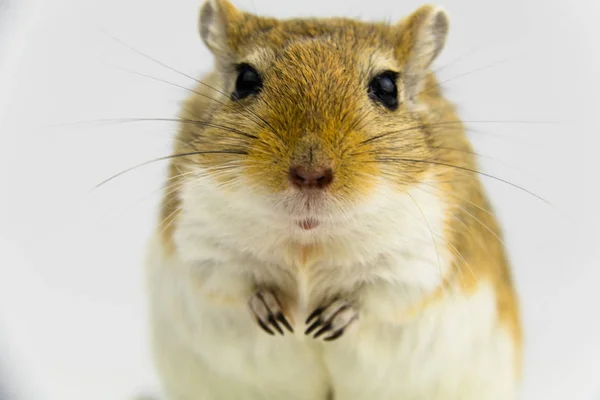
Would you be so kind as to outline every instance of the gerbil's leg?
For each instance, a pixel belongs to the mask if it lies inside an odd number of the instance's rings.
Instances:
[[[263,330],[271,335],[275,335],[274,330],[283,335],[284,331],[279,324],[283,325],[289,332],[294,333],[293,328],[284,315],[279,301],[273,292],[266,290],[258,290],[249,298],[249,306],[258,324]]]
[[[329,305],[317,308],[308,318],[305,323],[309,326],[305,332],[308,335],[314,332],[313,338],[323,337],[324,341],[331,341],[336,339],[343,335],[346,331],[358,321],[358,314],[353,305],[346,301],[342,300],[336,300]]]

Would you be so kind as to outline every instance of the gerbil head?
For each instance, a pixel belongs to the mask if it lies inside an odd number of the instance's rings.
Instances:
[[[185,157],[187,165],[201,168],[203,178],[214,180],[216,189],[242,197],[254,207],[295,221],[305,228],[314,227],[314,221],[347,217],[369,201],[382,186],[403,190],[423,180],[432,166],[424,162],[398,161],[428,159],[431,153],[431,134],[423,122],[423,110],[438,92],[429,68],[443,48],[448,30],[448,17],[442,9],[429,5],[424,6],[395,24],[367,23],[346,19],[306,19],[282,20],[260,17],[240,11],[226,0],[209,0],[202,6],[200,14],[200,36],[215,57],[216,69],[209,86],[202,84],[187,106],[184,116],[199,123],[183,125],[179,153],[199,153],[193,157]]]

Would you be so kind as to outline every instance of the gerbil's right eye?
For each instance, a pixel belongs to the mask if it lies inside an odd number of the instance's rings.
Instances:
[[[235,85],[235,90],[232,95],[232,100],[241,100],[251,95],[259,93],[262,88],[262,80],[260,74],[251,66],[247,64],[240,64],[237,68],[238,74]]]

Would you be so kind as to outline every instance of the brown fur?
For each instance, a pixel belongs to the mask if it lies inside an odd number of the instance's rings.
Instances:
[[[181,115],[182,119],[207,122],[238,129],[257,138],[252,138],[209,125],[182,123],[174,150],[176,154],[227,149],[243,151],[248,154],[206,154],[172,159],[168,188],[176,188],[189,162],[215,169],[229,162],[238,163],[240,167],[222,171],[216,177],[225,184],[242,171],[256,190],[274,193],[286,190],[289,165],[331,166],[336,172],[336,179],[329,190],[340,202],[354,202],[369,194],[375,178],[383,178],[401,191],[422,180],[426,173],[434,173],[442,188],[439,193],[451,206],[447,218],[447,243],[439,243],[455,254],[454,273],[446,278],[447,285],[466,292],[472,291],[482,282],[493,282],[498,298],[499,323],[511,332],[518,345],[521,339],[518,305],[499,228],[477,174],[478,167],[469,142],[454,108],[445,98],[433,74],[425,69],[440,49],[432,48],[429,54],[417,54],[417,35],[432,8],[424,7],[398,24],[365,23],[347,19],[298,19],[282,21],[239,12],[224,0],[219,0],[222,16],[226,22],[225,42],[206,42],[216,55],[216,71],[202,80],[225,95],[200,83],[186,103]],[[366,93],[369,78],[385,69],[401,71],[399,87],[402,106],[393,113],[373,105]],[[235,79],[234,63],[247,61],[249,56],[266,83],[259,100],[232,102],[229,98]],[[169,190],[164,199],[162,210],[164,242],[172,249],[172,228],[176,222],[179,203],[178,190]],[[444,298],[440,290],[411,312]],[[414,99],[423,106],[423,111],[411,111],[404,103]],[[401,134],[393,134],[362,144],[375,136],[404,129]],[[430,161],[434,163],[402,161],[397,158]]]

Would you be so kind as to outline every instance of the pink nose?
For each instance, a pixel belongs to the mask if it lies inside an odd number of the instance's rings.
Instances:
[[[328,186],[333,180],[333,172],[331,168],[322,168],[308,169],[298,166],[290,168],[290,180],[295,186],[301,189],[307,189],[311,188],[322,189]]]

